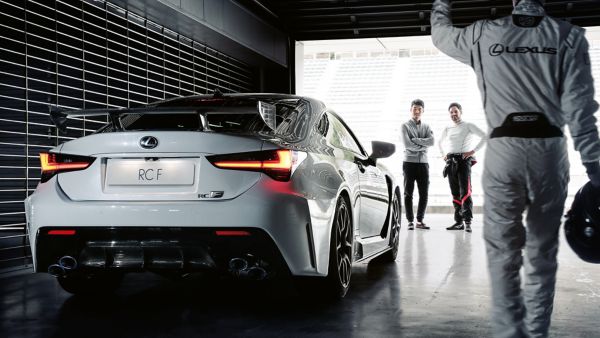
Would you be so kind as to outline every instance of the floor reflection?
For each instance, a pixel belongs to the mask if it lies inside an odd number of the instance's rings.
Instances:
[[[427,218],[432,230],[401,231],[398,258],[395,263],[383,263],[375,260],[368,264],[360,263],[354,266],[351,289],[342,301],[330,302],[308,297],[300,297],[288,283],[247,283],[208,275],[173,281],[149,273],[128,275],[121,289],[113,297],[95,298],[73,297],[62,291],[53,278],[44,274],[33,274],[0,279],[0,336],[8,337],[283,337],[488,337],[490,326],[488,277],[480,223],[476,223],[471,234],[460,231],[448,231],[444,229],[451,215],[432,215]],[[589,337],[598,335],[594,325],[598,312],[600,271],[582,262],[562,242],[559,257],[560,261],[552,336]]]

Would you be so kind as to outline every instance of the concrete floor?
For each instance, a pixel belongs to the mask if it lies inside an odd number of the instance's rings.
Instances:
[[[24,274],[0,279],[0,337],[204,337],[208,336],[299,337],[490,337],[490,320],[488,316],[490,299],[482,233],[481,215],[476,215],[473,234],[444,230],[451,222],[451,215],[428,215],[427,220],[432,230],[401,231],[400,251],[396,264],[356,264],[349,293],[342,301],[331,303],[315,303],[301,299],[285,285],[257,285],[216,278],[203,279],[198,276],[178,281],[167,280],[152,274],[129,274],[115,296],[102,299],[81,299],[65,293],[50,276],[45,274]],[[562,240],[559,258],[560,265],[551,337],[600,337],[596,322],[600,317],[600,267],[579,261]]]

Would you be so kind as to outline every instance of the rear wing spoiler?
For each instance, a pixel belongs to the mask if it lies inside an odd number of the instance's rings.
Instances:
[[[257,112],[250,110],[251,106],[226,106],[200,107],[196,106],[194,107],[151,107],[129,108],[106,108],[94,109],[70,110],[57,107],[50,107],[50,119],[60,132],[66,133],[68,117],[108,116],[115,129],[120,131],[124,130],[120,120],[121,116],[131,114],[155,114],[159,115],[170,114],[180,114],[185,113],[194,114],[198,114],[202,125],[203,129],[209,129],[205,114],[210,113],[253,114]],[[265,124],[274,131],[277,127],[276,120],[276,106],[272,104],[262,101],[258,101],[256,106],[257,110]]]

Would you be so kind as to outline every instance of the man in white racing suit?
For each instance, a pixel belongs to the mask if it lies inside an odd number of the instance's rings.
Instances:
[[[557,268],[558,233],[565,202],[569,177],[569,165],[563,128],[567,124],[577,150],[595,187],[600,185],[600,146],[594,113],[599,105],[595,101],[588,46],[583,29],[567,22],[546,16],[542,0],[515,0],[512,15],[495,20],[480,20],[464,28],[453,27],[450,12],[450,0],[434,0],[431,18],[433,43],[444,53],[472,67],[476,73],[490,134],[487,143],[483,176],[484,202],[484,236],[491,279],[493,332],[496,337],[547,337],[552,312]],[[519,272],[524,265],[524,282],[522,290]],[[527,211],[525,228],[521,216]]]
[[[473,204],[471,196],[471,166],[477,163],[473,155],[484,145],[485,139],[485,133],[474,124],[462,120],[462,106],[458,103],[454,102],[449,105],[448,111],[453,124],[445,128],[442,133],[438,144],[441,155],[446,164],[443,175],[448,177],[454,208],[454,224],[446,228],[446,230],[464,230],[471,233],[472,209]],[[473,136],[479,137],[479,141],[474,148],[472,146]]]

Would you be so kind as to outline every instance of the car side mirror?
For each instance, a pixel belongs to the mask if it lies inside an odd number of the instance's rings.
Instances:
[[[368,156],[372,159],[385,158],[389,157],[393,154],[395,153],[395,145],[391,143],[379,141],[372,141],[372,152],[370,156]]]

